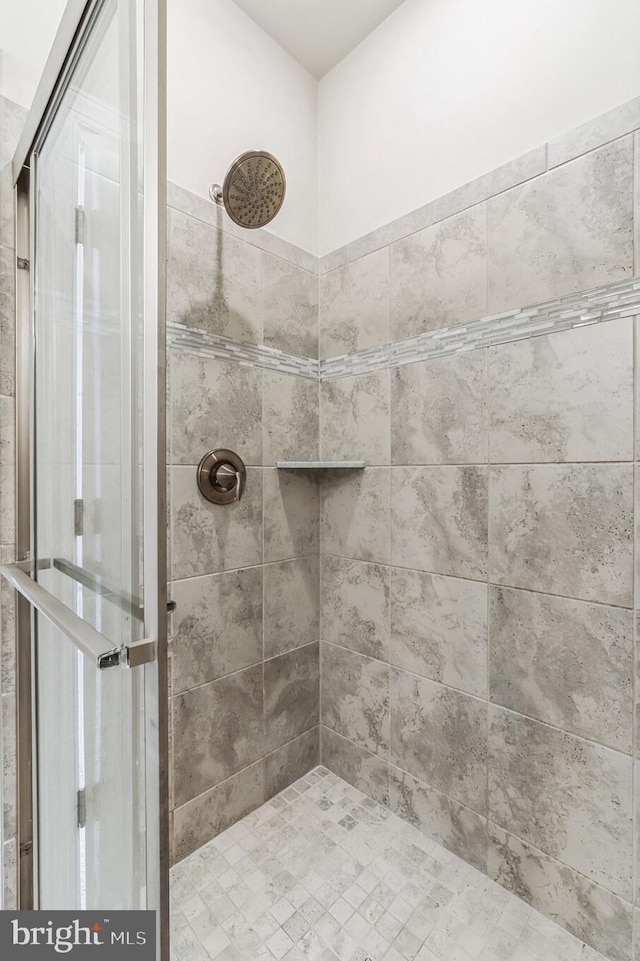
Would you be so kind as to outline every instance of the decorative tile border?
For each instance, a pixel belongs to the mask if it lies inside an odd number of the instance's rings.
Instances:
[[[229,338],[206,331],[170,321],[167,325],[168,347],[199,356],[224,360],[243,366],[247,366],[300,376],[317,381],[319,377],[319,364],[318,360],[288,354],[268,346],[237,342]]]
[[[632,279],[592,289],[534,306],[494,315],[466,324],[424,333],[405,340],[381,345],[320,361],[288,354],[268,346],[238,343],[228,338],[176,323],[168,323],[168,341],[170,347],[199,355],[321,381],[326,381],[413,363],[423,360],[529,338],[555,332],[640,314],[640,276]]]
[[[422,360],[524,339],[573,328],[640,314],[640,277],[567,296],[535,306],[502,313],[467,324],[424,333],[402,341],[364,349],[354,353],[324,360],[320,364],[320,380],[326,381],[371,371],[410,364]]]

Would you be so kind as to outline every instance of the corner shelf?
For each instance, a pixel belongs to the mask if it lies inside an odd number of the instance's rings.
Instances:
[[[365,465],[365,461],[277,461],[275,466],[279,469],[294,470],[357,470],[364,469]]]

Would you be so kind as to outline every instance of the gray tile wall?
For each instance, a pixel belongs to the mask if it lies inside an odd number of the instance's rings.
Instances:
[[[320,384],[320,454],[333,457],[339,438],[350,437],[366,470],[321,485],[321,706],[323,763],[549,914],[608,957],[631,959],[632,908],[640,871],[633,858],[634,468],[634,318]]]
[[[171,800],[174,860],[179,860],[314,766],[319,760],[319,491],[314,480],[275,469],[277,459],[318,457],[318,381],[172,348],[169,352],[169,421],[170,595],[177,605],[171,627]],[[318,275],[216,226],[217,209],[172,191],[187,211],[169,207],[168,320],[231,338],[313,358],[318,356]],[[201,498],[196,485],[196,465],[207,450],[217,447],[232,448],[248,466],[247,486],[241,502],[220,508]]]
[[[15,488],[15,282],[15,245],[11,162],[26,116],[24,108],[0,96],[0,563],[11,563],[15,558],[15,514],[14,510]],[[0,728],[1,737],[3,821],[2,842],[3,891],[5,909],[16,907],[17,865],[16,836],[16,731],[14,594],[5,583],[0,583],[0,687],[2,706]]]
[[[321,757],[325,765],[415,824],[614,960],[632,961],[634,912],[640,918],[640,731],[634,728],[640,661],[634,638],[638,575],[634,570],[634,477],[637,467],[638,320],[624,316],[605,323],[436,358],[323,381],[320,386],[320,457],[364,458],[366,470],[322,482],[320,511]],[[638,210],[634,211],[634,128],[640,126],[640,100],[550,145],[548,161],[499,190],[479,195],[437,222],[391,225],[321,264],[320,307],[321,359],[461,324],[633,276]]]

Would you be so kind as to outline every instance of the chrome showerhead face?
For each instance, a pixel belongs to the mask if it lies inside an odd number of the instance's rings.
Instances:
[[[223,204],[228,215],[235,223],[244,228],[253,229],[265,226],[277,215],[283,203],[286,189],[286,182],[283,169],[275,157],[264,151],[248,151],[239,156],[233,163],[226,174],[222,188],[214,184],[210,190],[210,195],[215,202]]]

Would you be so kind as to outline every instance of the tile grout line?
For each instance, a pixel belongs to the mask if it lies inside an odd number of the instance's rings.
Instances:
[[[582,871],[563,862],[558,856],[550,854],[531,842],[505,827],[498,821],[489,817],[488,812],[484,815],[468,805],[445,793],[439,789],[391,761],[389,766],[402,773],[407,775],[439,796],[445,798],[490,824],[494,825],[507,834],[515,838],[527,847],[538,851],[545,857],[568,869],[583,878],[595,887],[610,894],[617,899],[633,907],[633,898],[626,898],[590,877]],[[338,731],[328,728],[333,734],[374,758],[379,756],[358,744],[350,738]],[[439,841],[435,840],[428,832],[418,828],[424,837],[448,850],[467,864],[470,864],[463,857]],[[370,794],[340,775],[336,775],[366,796],[371,798]],[[486,871],[481,873],[488,879],[497,883]],[[380,805],[396,816],[401,817],[385,805]]]
[[[488,701],[488,711],[499,709],[524,720],[530,721],[571,738],[602,748],[628,760],[633,760],[630,753],[593,738],[567,730],[549,722],[534,716],[525,714],[499,702]],[[487,702],[486,698],[438,680],[419,674],[414,671],[346,647],[333,641],[326,640],[325,643],[361,658],[375,662],[399,673],[408,675],[481,704]]]

